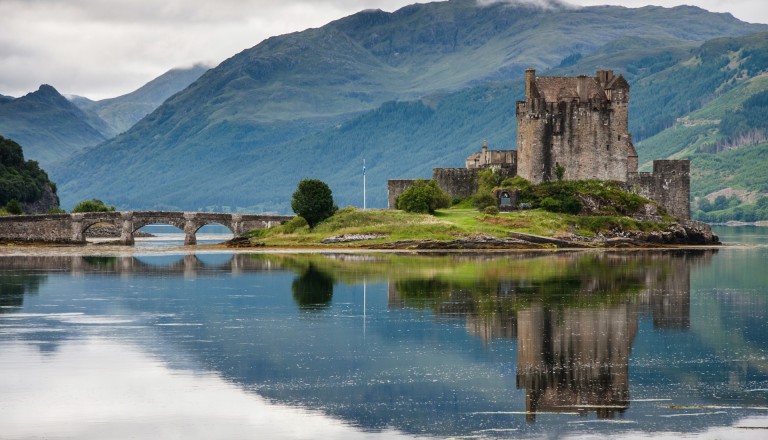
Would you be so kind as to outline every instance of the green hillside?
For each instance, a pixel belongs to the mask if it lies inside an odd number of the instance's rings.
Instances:
[[[94,113],[107,123],[114,134],[122,133],[130,128],[138,121],[161,105],[166,99],[185,88],[200,77],[209,68],[202,65],[195,65],[189,68],[183,68],[173,69],[154,79],[133,92],[117,97],[96,101],[92,101],[85,98],[73,99],[72,102],[80,108]]]
[[[55,207],[59,205],[55,199],[55,186],[49,179],[45,171],[41,169],[36,161],[30,160],[25,160],[22,148],[18,143],[0,136],[0,212],[5,212],[1,209],[13,200],[24,206],[33,206],[45,198],[54,199]]]
[[[16,99],[0,100],[0,135],[11,138],[24,145],[26,156],[41,163],[45,167],[54,162],[69,156],[78,150],[101,143],[108,138],[100,129],[109,132],[105,123],[93,115],[89,115],[76,107],[49,85],[42,85],[38,90]]]
[[[269,39],[210,70],[124,134],[72,158],[51,170],[61,186],[65,207],[84,198],[97,197],[117,203],[119,207],[196,209],[221,206],[286,212],[291,192],[301,177],[317,177],[328,181],[341,205],[361,202],[361,170],[363,157],[369,162],[369,200],[372,206],[385,206],[387,177],[427,176],[433,166],[462,166],[464,157],[487,138],[493,148],[515,148],[514,101],[523,96],[519,85],[525,67],[536,67],[543,72],[577,53],[585,60],[593,56],[612,54],[630,45],[635,77],[645,77],[682,59],[691,46],[710,38],[766,30],[768,26],[745,24],[726,14],[713,14],[694,7],[629,9],[616,7],[542,9],[528,5],[493,4],[479,7],[474,0],[411,5],[393,13],[365,11],[318,28]],[[649,56],[657,57],[653,69],[644,67]],[[593,62],[583,73],[593,73],[598,65]]]
[[[660,109],[669,127],[637,144],[640,161],[647,168],[652,159],[665,158],[687,158],[693,161],[692,189],[694,217],[708,221],[725,221],[732,220],[751,221],[768,219],[768,211],[756,205],[768,192],[768,158],[763,154],[768,137],[768,123],[764,115],[768,112],[768,33],[760,33],[744,37],[717,39],[706,43],[692,53],[691,57],[672,67],[640,81],[638,85],[659,96],[650,103],[669,102]]]

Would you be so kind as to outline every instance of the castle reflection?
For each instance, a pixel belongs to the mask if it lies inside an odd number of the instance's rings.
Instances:
[[[599,418],[613,418],[627,409],[630,403],[629,362],[632,344],[638,332],[638,316],[651,313],[654,329],[685,331],[690,327],[690,275],[692,266],[709,264],[714,251],[639,254],[638,255],[604,254],[595,255],[565,254],[550,259],[550,270],[533,274],[522,267],[519,273],[511,272],[496,279],[488,278],[471,286],[435,280],[404,280],[390,285],[389,305],[395,308],[429,304],[428,298],[434,299],[431,307],[440,315],[458,317],[465,320],[467,330],[487,344],[492,339],[501,338],[517,340],[517,388],[524,390],[527,419],[533,422],[539,412],[577,412],[584,415],[593,410]]]

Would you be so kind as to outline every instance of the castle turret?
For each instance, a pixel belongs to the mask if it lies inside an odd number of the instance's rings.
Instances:
[[[536,77],[535,69],[529,68],[526,71],[526,83],[525,98],[528,103],[534,98],[533,95],[534,85]]]

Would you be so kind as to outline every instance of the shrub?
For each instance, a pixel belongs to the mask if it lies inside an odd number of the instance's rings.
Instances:
[[[483,210],[488,207],[493,206],[497,206],[497,200],[493,195],[488,192],[480,192],[473,195],[473,203],[475,207],[479,210]]]
[[[450,207],[451,199],[446,193],[442,191],[434,180],[427,180],[419,179],[398,197],[397,208],[409,212],[434,214],[437,209],[446,208]]]
[[[563,200],[562,207],[562,212],[575,215],[579,213],[583,207],[582,203],[578,198],[570,196],[571,197],[567,197]]]
[[[297,215],[292,219],[288,222],[282,225],[283,232],[287,234],[291,234],[296,232],[301,229],[305,228],[309,228],[308,222],[301,216]]]
[[[5,209],[9,214],[15,215],[19,215],[23,214],[23,209],[19,201],[15,199],[12,199],[6,204]]]
[[[546,197],[539,202],[539,206],[543,209],[550,212],[561,212],[562,207],[562,203],[558,200],[551,197]]]
[[[500,212],[498,207],[494,205],[495,206],[488,206],[483,209],[483,213],[489,215],[498,215]]]
[[[295,192],[293,194],[291,205],[292,210],[299,216],[303,217],[311,229],[317,224],[333,215],[338,209],[333,200],[332,191],[325,182],[315,179],[305,179],[300,181]]]
[[[108,206],[102,201],[98,199],[89,199],[91,200],[86,200],[79,203],[72,209],[72,213],[104,212],[110,212],[115,211],[115,206]]]

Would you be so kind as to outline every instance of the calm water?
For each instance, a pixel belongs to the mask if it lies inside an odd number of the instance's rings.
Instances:
[[[725,242],[756,244],[705,251],[412,255],[195,254],[138,250],[133,254],[80,255],[70,250],[0,257],[0,439],[96,439],[149,438],[208,439],[303,438],[681,438],[767,438],[768,429],[768,228],[718,229]]]

